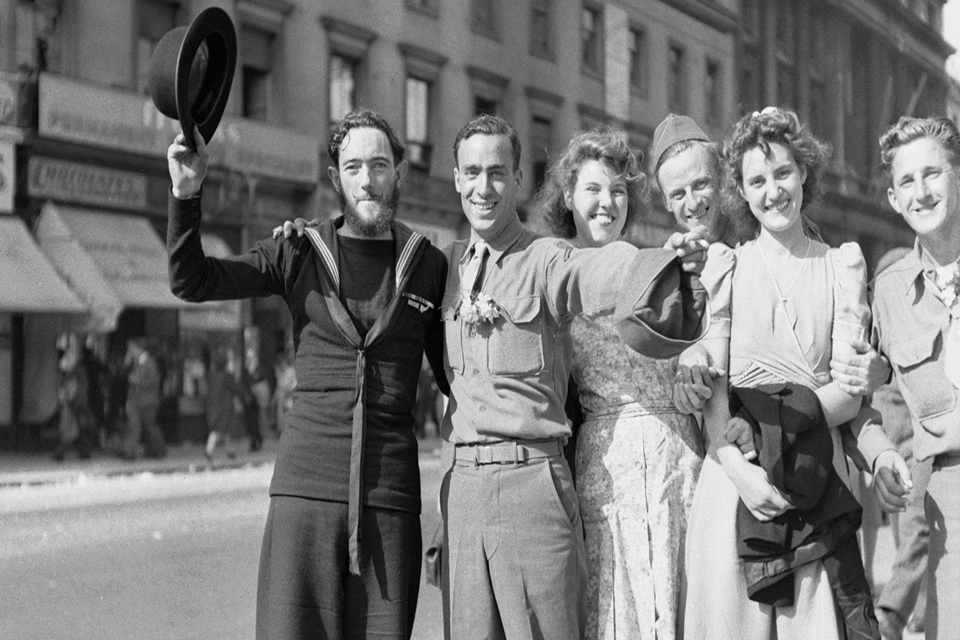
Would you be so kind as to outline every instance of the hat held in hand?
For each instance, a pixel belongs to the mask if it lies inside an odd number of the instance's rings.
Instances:
[[[188,27],[177,27],[166,33],[158,43],[151,57],[149,68],[149,84],[152,100],[159,111],[166,116],[179,121],[189,147],[196,148],[192,130],[195,124],[206,143],[210,141],[220,121],[227,102],[237,60],[237,39],[234,26],[229,16],[223,9],[213,7],[200,12]]]

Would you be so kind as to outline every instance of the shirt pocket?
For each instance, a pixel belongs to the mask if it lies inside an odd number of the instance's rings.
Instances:
[[[940,327],[926,328],[913,337],[891,345],[889,354],[891,361],[895,363],[902,383],[899,387],[907,404],[914,412],[924,428],[937,436],[943,432],[943,421],[935,421],[937,417],[954,410],[956,406],[956,391],[944,372],[942,362],[943,341]]]
[[[537,295],[497,300],[501,315],[490,334],[488,342],[488,369],[491,374],[505,376],[523,376],[536,375],[543,371],[545,361],[542,334],[540,299]]]
[[[458,319],[454,319],[460,299],[459,292],[447,293],[443,297],[441,308],[444,330],[444,349],[443,360],[444,368],[459,373],[463,373],[464,367],[462,336],[462,322]]]

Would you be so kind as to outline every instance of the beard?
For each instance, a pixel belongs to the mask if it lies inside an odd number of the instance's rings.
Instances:
[[[374,219],[370,220],[363,219],[357,210],[355,203],[349,202],[342,191],[337,192],[341,210],[344,216],[345,224],[358,235],[365,238],[375,238],[383,235],[389,230],[395,216],[399,200],[399,190],[395,185],[390,193],[375,201],[366,201],[377,206],[377,211]]]

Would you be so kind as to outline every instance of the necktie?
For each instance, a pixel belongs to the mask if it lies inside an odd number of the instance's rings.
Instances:
[[[929,274],[927,279],[932,285],[932,289],[935,294],[948,309],[950,313],[950,325],[945,335],[944,348],[944,358],[945,374],[955,388],[960,389],[960,303],[957,299],[953,281],[960,278],[960,265],[955,264],[947,267],[941,267]]]
[[[480,286],[479,278],[482,271],[483,262],[489,249],[488,245],[481,240],[474,243],[472,256],[464,268],[461,277],[461,291],[464,298],[469,299],[474,291],[478,290]]]

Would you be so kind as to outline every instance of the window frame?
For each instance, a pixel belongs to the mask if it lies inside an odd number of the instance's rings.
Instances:
[[[601,79],[604,75],[605,61],[605,44],[604,11],[602,6],[591,2],[584,2],[581,7],[579,24],[580,56],[581,73]],[[593,64],[588,58],[587,52],[588,48],[585,35],[584,16],[588,13],[592,13],[595,28],[591,33],[595,34],[595,38],[592,38],[592,54],[596,59]]]

